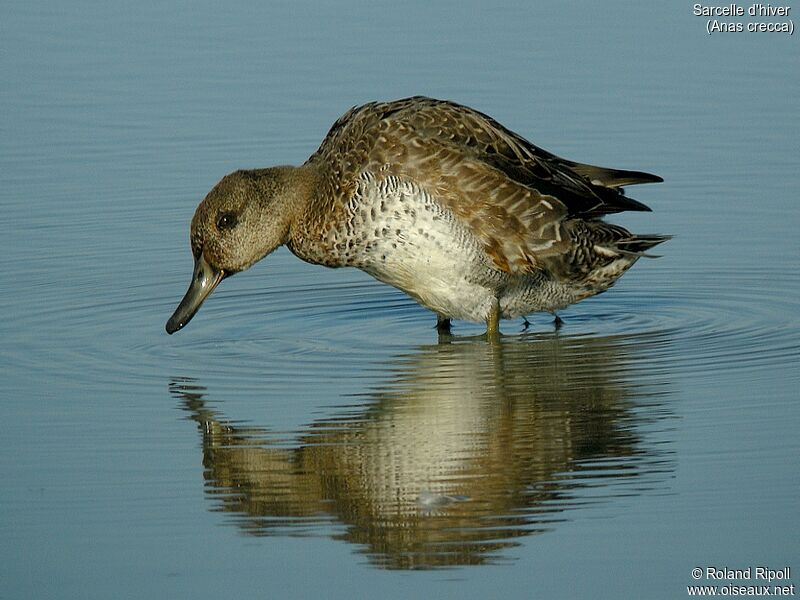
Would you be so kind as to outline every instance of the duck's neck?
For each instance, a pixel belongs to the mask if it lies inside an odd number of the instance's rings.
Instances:
[[[306,165],[298,167],[286,165],[246,171],[250,176],[258,180],[261,189],[262,213],[269,218],[269,227],[278,227],[281,231],[278,235],[278,245],[288,243],[296,227],[302,224],[313,203],[317,193],[317,179],[316,170]]]
[[[315,214],[315,206],[319,192],[318,175],[316,168],[311,165],[305,164],[298,167],[285,167],[284,175],[286,179],[286,189],[290,190],[288,199],[290,203],[290,210],[292,217],[289,229],[289,237],[286,243],[291,243],[291,239],[306,228],[311,215]]]
[[[278,203],[282,212],[293,220],[300,218],[306,211],[316,195],[317,181],[316,171],[307,165],[298,167],[287,165],[247,171],[259,180],[263,189],[263,197],[267,203]]]
[[[324,186],[324,178],[321,174],[318,165],[312,162],[308,162],[299,167],[279,167],[286,182],[286,189],[292,191],[287,198],[290,204],[289,211],[291,215],[286,244],[293,253],[304,261],[329,266],[340,266],[328,245],[332,243],[329,235],[332,230],[337,228],[337,220],[338,212],[333,201],[334,195]]]
[[[285,187],[292,212],[300,218],[305,213],[316,197],[318,188],[318,174],[315,167],[309,164],[305,164],[298,167],[291,166],[275,167],[281,170],[285,183]]]

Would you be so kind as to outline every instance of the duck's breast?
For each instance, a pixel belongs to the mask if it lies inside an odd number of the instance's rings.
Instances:
[[[496,292],[503,284],[505,274],[497,270],[468,226],[440,204],[433,195],[411,180],[391,175],[379,176],[366,172],[360,175],[357,190],[347,204],[347,217],[343,230],[330,232],[330,240],[339,253],[342,264],[359,268],[380,280],[409,294],[424,306],[442,315],[458,319],[477,321],[485,320],[495,302]]]

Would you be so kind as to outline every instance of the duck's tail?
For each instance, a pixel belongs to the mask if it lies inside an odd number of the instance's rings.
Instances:
[[[659,244],[672,238],[672,235],[646,234],[644,235],[632,235],[629,237],[615,241],[615,249],[624,254],[633,255],[640,257],[658,258],[658,255],[649,254],[647,251]]]
[[[564,160],[571,170],[587,179],[593,184],[608,188],[617,189],[629,185],[663,182],[663,178],[656,175],[640,171],[623,170],[603,167],[587,164]]]

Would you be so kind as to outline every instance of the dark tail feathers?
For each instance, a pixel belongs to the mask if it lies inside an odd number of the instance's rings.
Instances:
[[[646,234],[644,235],[635,235],[629,238],[618,240],[615,245],[618,250],[622,252],[656,259],[657,255],[647,254],[647,251],[659,244],[673,238],[669,235]]]

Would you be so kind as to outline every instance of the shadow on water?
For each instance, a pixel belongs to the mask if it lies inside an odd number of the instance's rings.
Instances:
[[[386,381],[355,397],[358,404],[305,426],[291,445],[270,435],[268,427],[240,426],[211,407],[201,381],[174,377],[169,389],[200,428],[207,493],[216,510],[233,514],[236,525],[251,535],[310,535],[317,530],[357,545],[375,566],[397,569],[422,569],[498,562],[519,537],[550,531],[579,511],[611,502],[613,498],[666,489],[674,467],[670,451],[645,439],[650,425],[670,416],[663,404],[667,391],[663,385],[634,383],[630,372],[631,356],[660,341],[654,336],[620,336],[612,338],[564,338],[554,334],[505,338],[494,344],[476,340],[456,339],[396,356],[386,368]]]

